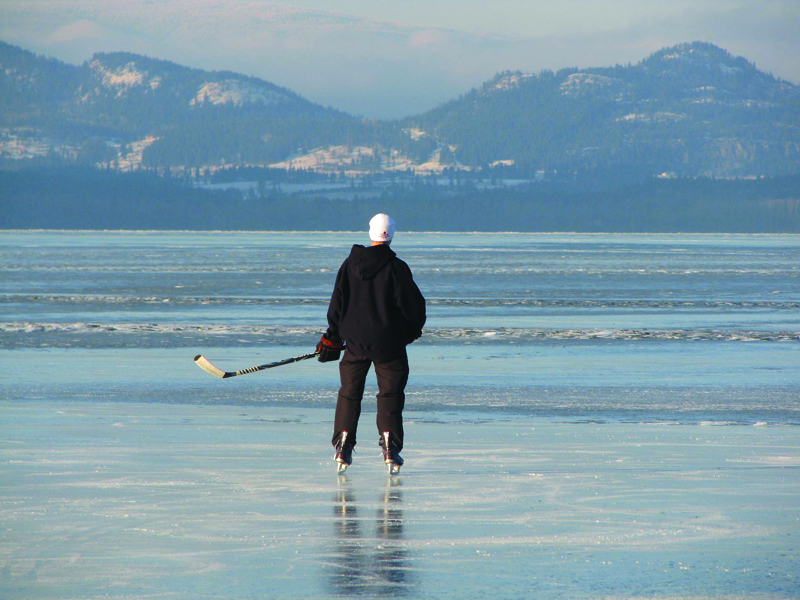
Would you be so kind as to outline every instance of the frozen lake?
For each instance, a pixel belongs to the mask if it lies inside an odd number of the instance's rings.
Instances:
[[[625,424],[518,419],[477,421],[454,415],[409,411],[407,429],[414,439],[404,452],[407,464],[399,478],[386,475],[376,447],[360,446],[345,478],[334,474],[329,444],[330,409],[71,402],[3,402],[1,493],[3,598],[283,598],[388,597],[421,598],[797,598],[798,518],[800,443],[795,426]]]
[[[228,380],[216,380],[197,368],[191,358],[201,353],[228,371],[311,352],[325,326],[325,310],[337,267],[362,233],[19,232],[0,232],[0,527],[0,598],[304,598],[367,597],[446,598],[797,598],[800,500],[800,236],[696,235],[398,234],[392,247],[408,262],[428,302],[429,321],[422,339],[411,347],[404,473],[390,480],[368,435],[375,409],[369,385],[355,462],[344,479],[336,476],[330,444],[337,366],[310,361]]]

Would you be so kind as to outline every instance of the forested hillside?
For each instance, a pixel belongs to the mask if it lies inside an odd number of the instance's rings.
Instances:
[[[768,175],[800,172],[800,88],[762,72],[743,58],[734,56],[710,44],[694,43],[661,50],[636,65],[580,70],[544,71],[534,76],[512,71],[498,75],[484,86],[425,114],[407,119],[404,124],[424,132],[452,149],[452,161],[468,166],[481,166],[504,160],[530,169],[580,171],[599,169],[629,169],[640,172],[725,176]]]
[[[368,173],[490,168],[495,165],[513,166],[518,175],[529,178],[538,172],[555,173],[610,172],[639,176],[660,173],[697,177],[773,176],[800,173],[800,88],[756,69],[755,65],[710,44],[696,42],[662,50],[634,65],[535,73],[504,72],[479,88],[424,114],[393,122],[367,121],[310,102],[287,89],[262,80],[230,72],[205,71],[128,53],[98,54],[81,66],[70,66],[0,42],[0,160],[49,157],[65,163],[95,164],[122,170],[141,168],[200,169],[239,166],[287,166],[359,176]]]
[[[398,130],[397,125],[364,121],[333,109],[314,104],[288,90],[265,81],[229,72],[208,72],[129,53],[100,53],[77,68],[0,42],[0,126],[4,137],[28,140],[31,145],[46,144],[55,154],[87,164],[107,163],[116,166],[126,161],[135,143],[145,141],[138,166],[147,167],[211,167],[246,164],[269,165],[314,148],[338,145],[393,148],[423,160],[431,151],[430,141],[418,142]]]

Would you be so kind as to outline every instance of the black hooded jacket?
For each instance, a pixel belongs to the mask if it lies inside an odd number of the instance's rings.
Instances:
[[[387,244],[366,247],[354,244],[349,256],[339,268],[327,315],[330,333],[339,335],[346,343],[348,350],[357,356],[380,362],[387,362],[405,356],[405,346],[420,337],[426,320],[425,300],[414,281],[410,270],[406,263],[399,259]]]

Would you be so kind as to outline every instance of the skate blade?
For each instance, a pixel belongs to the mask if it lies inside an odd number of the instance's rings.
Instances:
[[[394,463],[390,463],[386,466],[388,466],[388,473],[391,475],[398,475],[400,472],[401,465]]]
[[[345,463],[337,463],[337,473],[342,474],[346,471],[349,465]]]

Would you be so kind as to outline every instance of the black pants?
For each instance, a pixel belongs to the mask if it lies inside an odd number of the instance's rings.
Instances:
[[[407,355],[389,362],[377,362],[355,356],[346,349],[339,365],[341,384],[338,396],[335,417],[333,443],[337,441],[341,432],[347,431],[349,439],[356,440],[356,434],[366,380],[370,366],[374,365],[378,385],[377,404],[377,425],[379,436],[384,432],[389,431],[400,451],[403,445],[403,428],[402,415],[405,399],[404,390],[408,380],[409,368]]]

